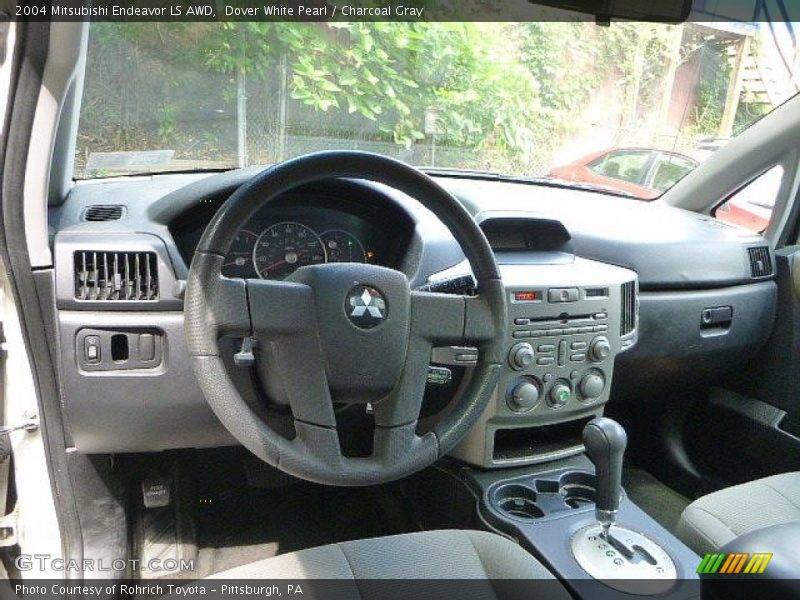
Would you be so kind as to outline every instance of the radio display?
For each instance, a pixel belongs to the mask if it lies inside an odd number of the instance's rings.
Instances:
[[[517,302],[529,302],[540,301],[542,298],[542,293],[539,291],[535,291],[529,290],[527,291],[518,291],[514,292],[514,300]]]

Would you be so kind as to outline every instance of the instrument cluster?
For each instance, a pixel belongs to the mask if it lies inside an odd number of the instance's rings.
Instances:
[[[285,279],[300,267],[317,264],[341,262],[378,263],[377,254],[373,246],[373,235],[367,222],[353,215],[333,210],[316,208],[307,211],[296,206],[294,210],[273,211],[256,217],[239,230],[225,258],[222,271],[225,276],[277,280]]]

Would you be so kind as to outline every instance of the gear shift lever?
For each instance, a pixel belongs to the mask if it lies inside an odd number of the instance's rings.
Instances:
[[[618,524],[612,534],[609,529],[615,524],[620,501],[623,457],[627,442],[627,436],[621,425],[609,418],[597,417],[588,423],[583,430],[583,441],[587,454],[596,467],[595,513],[597,521],[573,533],[570,546],[575,560],[587,573],[613,589],[638,596],[661,594],[673,588],[677,579],[677,569],[673,560],[659,544],[643,534]],[[598,543],[598,538],[602,538],[604,543]]]
[[[604,417],[596,417],[585,426],[582,436],[587,455],[594,464],[596,472],[595,513],[597,519],[603,527],[604,538],[608,539],[610,527],[615,523],[620,500],[623,457],[627,442],[627,436],[622,426],[614,420]]]

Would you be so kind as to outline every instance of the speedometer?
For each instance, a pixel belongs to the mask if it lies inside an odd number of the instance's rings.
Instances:
[[[339,229],[330,229],[319,235],[325,247],[327,254],[328,262],[351,262],[366,263],[366,253],[362,244],[355,236],[347,231]]]
[[[263,231],[256,242],[253,252],[253,262],[255,270],[260,277],[266,279],[283,279],[302,266],[325,263],[327,259],[326,250],[319,236],[310,228],[295,222],[281,222],[271,226]]]

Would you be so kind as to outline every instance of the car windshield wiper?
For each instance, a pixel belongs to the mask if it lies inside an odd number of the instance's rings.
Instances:
[[[575,189],[600,193],[638,200],[642,200],[642,198],[630,193],[608,186],[583,182],[578,182],[553,178],[540,178],[543,185],[550,185],[556,187]]]
[[[229,171],[236,167],[217,167],[209,168],[203,167],[201,168],[183,168],[171,170],[167,170],[137,171],[133,170],[129,171],[120,171],[100,176],[90,177],[75,178],[75,181],[98,181],[129,177],[140,177],[166,175],[193,174],[206,173],[211,174]]]
[[[573,189],[640,200],[637,196],[611,187],[595,184],[565,180],[549,177],[532,177],[503,174],[498,172],[465,169],[447,168],[431,168],[423,167],[422,170],[431,176],[456,177],[485,180],[504,181],[546,186],[567,189]]]

